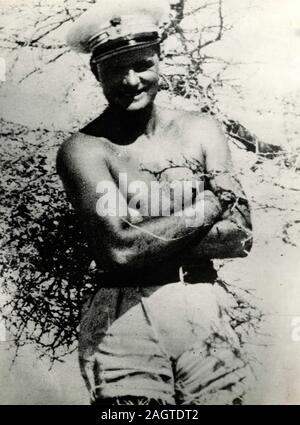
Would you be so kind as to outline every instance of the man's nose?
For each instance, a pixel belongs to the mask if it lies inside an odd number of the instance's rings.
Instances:
[[[124,77],[123,80],[123,84],[134,87],[139,85],[140,81],[138,73],[134,72],[136,71],[132,69],[130,69]]]

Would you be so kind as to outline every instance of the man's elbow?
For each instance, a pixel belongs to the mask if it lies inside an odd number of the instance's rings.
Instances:
[[[233,224],[234,222],[237,230],[237,236],[236,234],[237,240],[237,255],[235,256],[242,257],[247,257],[252,249],[253,243],[252,219],[250,210],[251,209],[247,208],[243,210],[243,214],[239,210],[240,213],[238,217],[233,217]]]
[[[243,225],[239,224],[235,221],[230,220],[229,222],[225,220],[224,224],[226,232],[226,252],[229,254],[230,258],[239,258],[237,257],[243,258],[248,256],[252,248],[253,242],[253,234],[251,225],[249,226],[243,223]]]
[[[248,256],[252,248],[253,244],[253,237],[252,230],[249,229],[241,231],[239,233],[238,249],[236,253],[237,255],[235,256],[243,258]]]

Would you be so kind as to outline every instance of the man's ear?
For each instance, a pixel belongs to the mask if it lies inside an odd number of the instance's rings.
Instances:
[[[164,52],[162,44],[158,44],[157,47],[157,54],[160,61],[163,58]]]
[[[101,80],[100,75],[98,69],[98,67],[96,63],[93,59],[94,58],[91,58],[90,63],[90,68],[95,77],[97,81],[101,83]]]

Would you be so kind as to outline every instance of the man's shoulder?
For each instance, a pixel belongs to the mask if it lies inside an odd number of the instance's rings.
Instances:
[[[218,146],[222,146],[227,144],[227,142],[224,131],[222,127],[222,123],[218,119],[213,116],[209,114],[197,113],[189,113],[187,117],[185,122],[187,131],[193,136],[199,137],[201,143],[204,148],[218,148]]]
[[[85,167],[95,162],[105,158],[109,149],[109,143],[105,138],[97,137],[85,134],[79,131],[68,138],[61,144],[57,154],[57,170],[60,175],[63,171],[78,168]]]
[[[210,114],[201,112],[194,110],[180,109],[178,108],[174,109],[162,108],[163,112],[167,120],[170,124],[174,124],[179,127],[184,128],[189,127],[193,129],[199,129],[207,131],[220,131],[221,125],[219,121],[214,117]]]
[[[213,132],[220,131],[221,125],[219,121],[213,116],[211,114],[194,111],[186,111],[182,116],[185,123],[191,126],[191,128],[209,132],[211,131]]]

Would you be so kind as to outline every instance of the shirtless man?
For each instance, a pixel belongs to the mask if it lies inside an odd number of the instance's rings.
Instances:
[[[244,393],[240,385],[246,378],[246,369],[241,354],[238,339],[232,329],[225,308],[220,302],[222,288],[215,283],[216,275],[211,262],[211,258],[244,257],[251,248],[251,225],[249,207],[240,185],[235,177],[227,142],[219,125],[211,118],[202,114],[160,108],[154,102],[159,86],[159,69],[160,49],[157,29],[162,12],[156,2],[147,2],[147,9],[134,0],[127,0],[124,8],[115,0],[105,10],[105,18],[99,5],[92,7],[74,26],[70,33],[69,41],[72,47],[92,53],[92,71],[101,85],[109,106],[100,116],[63,144],[58,153],[57,167],[70,201],[81,216],[86,230],[87,240],[100,273],[98,287],[83,312],[80,329],[79,348],[81,369],[91,395],[91,402],[121,404],[130,400],[135,402],[173,404],[230,403]],[[151,204],[150,185],[154,180],[168,184],[186,181],[205,184],[202,195],[194,191],[184,205],[184,215],[174,214],[183,207],[181,200],[171,198],[171,214],[158,216],[143,214],[143,199]],[[130,207],[125,218],[119,213],[107,215],[99,211],[99,183],[107,182],[117,190],[129,205],[134,195],[130,190],[126,193],[119,180],[120,175],[126,175],[128,184],[142,181],[149,190],[139,194],[141,200],[135,211]],[[161,199],[171,194],[161,189]],[[102,37],[105,27],[105,34],[111,33],[108,39]]]

